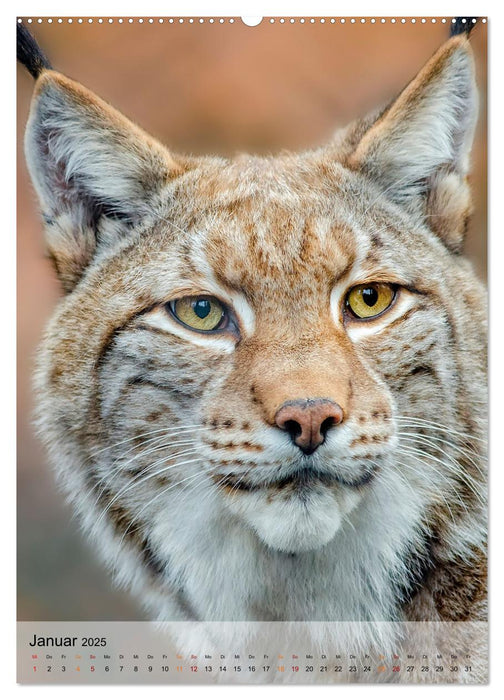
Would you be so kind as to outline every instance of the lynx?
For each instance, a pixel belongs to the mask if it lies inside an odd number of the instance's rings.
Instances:
[[[172,153],[83,86],[52,69],[32,40],[23,34],[22,59],[37,79],[25,139],[26,159],[44,219],[47,250],[65,292],[41,342],[36,373],[37,421],[58,481],[117,582],[128,587],[154,619],[216,621],[470,621],[486,619],[486,377],[486,293],[461,251],[472,202],[468,182],[470,149],[478,111],[471,46],[465,35],[450,37],[390,105],[336,133],[330,143],[312,151],[275,156],[191,157]]]

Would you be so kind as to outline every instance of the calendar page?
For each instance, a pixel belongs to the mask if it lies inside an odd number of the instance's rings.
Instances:
[[[482,684],[488,681],[487,561],[486,84],[486,17],[220,17],[139,16],[17,18],[18,176],[18,682],[24,684]]]

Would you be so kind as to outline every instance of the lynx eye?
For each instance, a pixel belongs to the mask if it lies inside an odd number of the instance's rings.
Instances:
[[[208,332],[218,330],[223,327],[223,324],[226,318],[226,312],[223,306],[216,298],[207,296],[188,296],[169,302],[168,306],[172,314],[178,321],[192,329],[202,332]]]
[[[353,287],[348,293],[346,299],[346,307],[349,309],[353,316],[359,319],[369,319],[379,315],[390,307],[396,295],[396,288],[392,285],[385,283],[368,283]]]

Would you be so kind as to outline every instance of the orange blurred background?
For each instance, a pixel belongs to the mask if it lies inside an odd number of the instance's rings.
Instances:
[[[90,88],[175,151],[197,154],[218,153],[226,156],[240,150],[261,153],[310,148],[328,140],[336,128],[390,100],[408,82],[449,35],[449,24],[426,22],[384,23],[319,22],[264,21],[257,27],[246,27],[238,17],[231,23],[189,21],[139,22],[88,23],[86,17],[81,25],[77,20],[29,25],[54,67]],[[18,620],[60,620],[143,619],[143,614],[128,594],[114,590],[109,578],[80,533],[53,480],[31,422],[32,405],[31,382],[33,362],[42,331],[61,293],[44,253],[42,228],[23,156],[23,135],[33,88],[32,77],[18,65],[18,565]],[[475,54],[481,105],[473,155],[472,179],[475,209],[465,249],[482,279],[486,276],[486,134],[487,36],[486,25],[479,23],[470,38]]]

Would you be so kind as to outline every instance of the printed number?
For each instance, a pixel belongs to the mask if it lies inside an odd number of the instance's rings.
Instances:
[[[249,672],[254,672],[256,671],[256,667],[254,666],[249,666],[248,669]]]
[[[190,668],[191,672],[196,672],[198,671],[198,667],[196,666],[191,666]]]
[[[291,667],[293,672],[299,672],[300,669],[299,666],[293,666]]]
[[[241,666],[234,666],[233,668],[235,672],[241,672]]]
[[[444,671],[444,667],[442,666],[435,666],[435,672],[442,672]]]
[[[152,666],[148,666],[148,671],[151,672],[153,671],[153,667]]]
[[[349,672],[355,672],[357,671],[357,667],[353,665],[351,666],[349,666]]]
[[[320,666],[320,672],[327,672],[327,666]]]
[[[364,666],[363,668],[363,672],[370,672],[371,670],[371,666]]]
[[[105,666],[104,670],[106,671],[104,672],[109,672],[110,669],[109,666]]]
[[[335,666],[334,668],[334,672],[342,672],[342,667],[340,664],[339,666]]]
[[[465,666],[464,669],[465,672],[471,672],[472,670],[472,666]]]
[[[428,672],[429,670],[429,666],[422,666],[421,668],[421,672]]]
[[[450,672],[458,672],[459,668],[459,667],[455,665],[456,666],[450,666]]]
[[[227,666],[220,666],[219,669],[220,672],[226,672],[227,670]]]
[[[51,672],[52,668],[51,666],[47,666],[47,672]]]
[[[162,666],[161,668],[162,672],[168,672],[169,670],[169,666]]]
[[[212,672],[212,666],[205,666],[205,672]]]
[[[265,673],[266,672],[270,670],[270,666],[268,664],[267,666],[263,666],[262,669]]]
[[[102,646],[102,647],[106,646],[106,638],[102,637],[103,638],[93,637],[88,638],[82,637],[81,642],[82,646]]]
[[[65,672],[66,670],[66,666],[62,666],[61,669],[62,672]]]
[[[313,672],[314,668],[313,666],[306,666],[305,671],[306,672]]]

